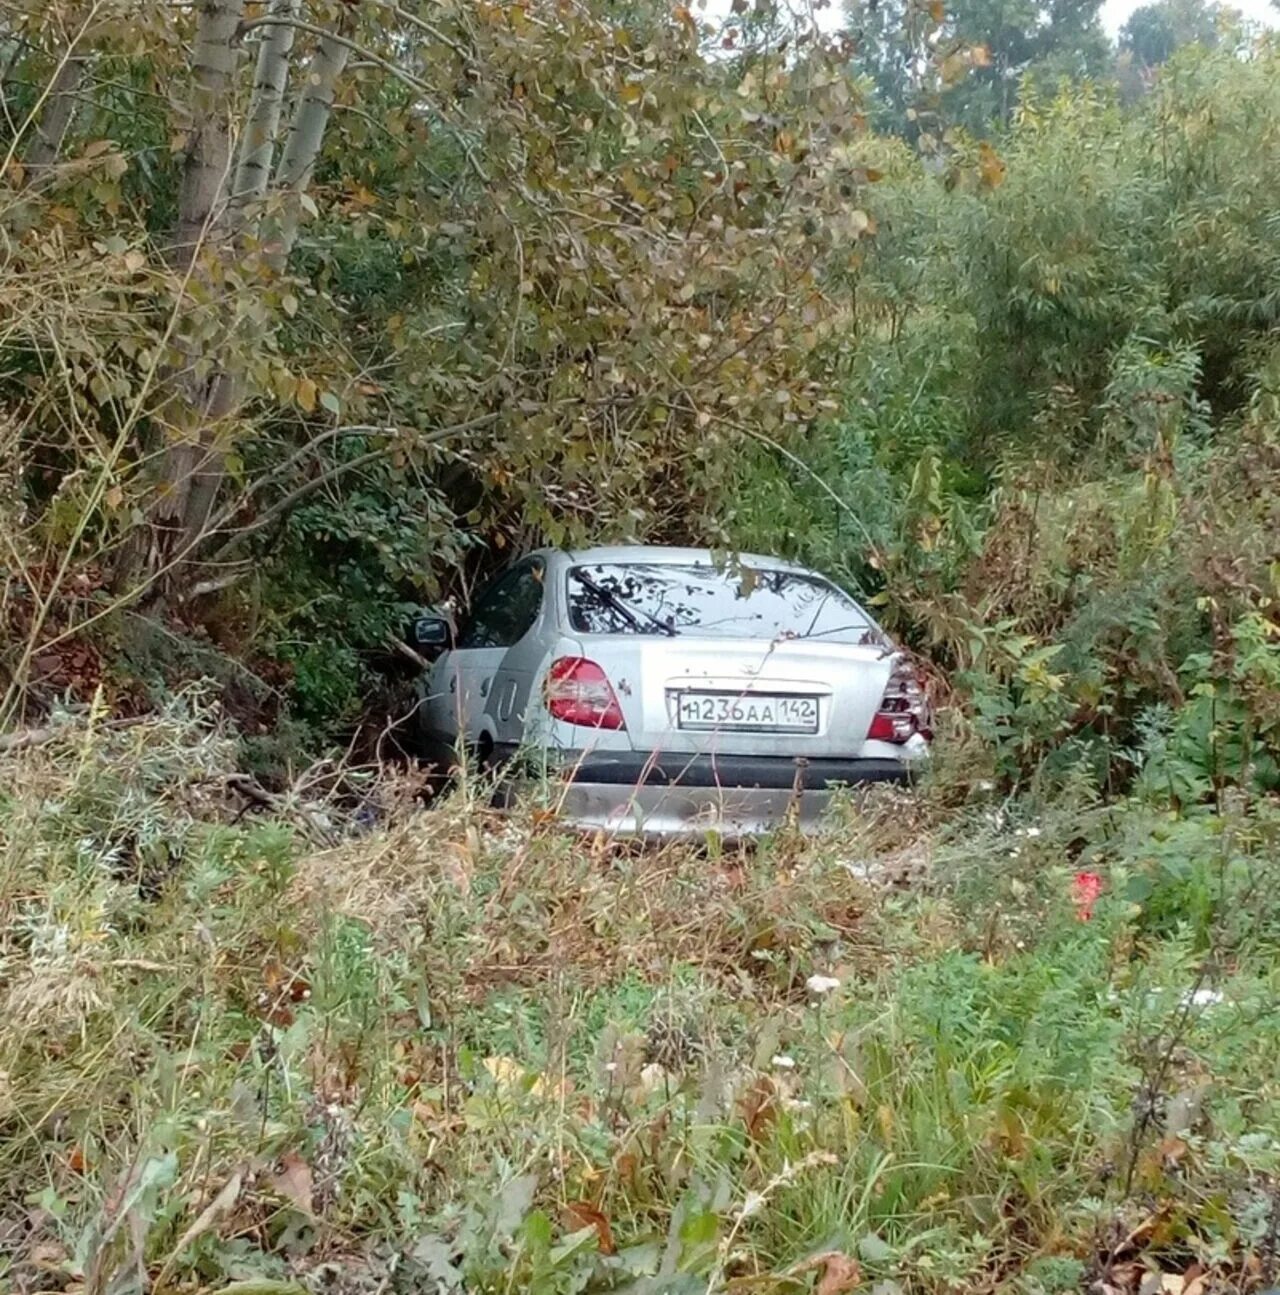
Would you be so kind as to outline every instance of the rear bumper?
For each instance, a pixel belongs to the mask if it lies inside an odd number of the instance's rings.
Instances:
[[[562,770],[563,783],[551,789],[560,819],[572,826],[627,836],[692,837],[712,831],[731,838],[759,835],[789,822],[808,832],[816,829],[838,787],[880,782],[904,783],[911,778],[909,762],[887,759],[808,759],[768,756],[676,755],[657,756],[623,751],[587,755]]]
[[[564,767],[564,776],[571,782],[630,788],[680,786],[687,788],[807,790],[825,790],[833,786],[885,781],[903,782],[909,778],[908,762],[889,759],[815,758],[783,756],[625,752],[593,752]]]

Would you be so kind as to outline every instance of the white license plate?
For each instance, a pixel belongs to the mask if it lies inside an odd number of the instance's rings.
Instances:
[[[720,692],[681,692],[676,695],[676,727],[688,730],[732,729],[742,731],[816,733],[818,728],[818,698],[802,696],[775,696]]]

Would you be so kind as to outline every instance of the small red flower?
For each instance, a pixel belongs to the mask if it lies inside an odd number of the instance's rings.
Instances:
[[[1072,889],[1076,910],[1077,921],[1087,921],[1091,919],[1094,906],[1103,889],[1103,879],[1099,874],[1087,871],[1075,873]]]

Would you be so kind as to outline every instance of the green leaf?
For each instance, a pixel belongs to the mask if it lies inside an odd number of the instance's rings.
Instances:
[[[536,1253],[544,1253],[549,1249],[552,1238],[552,1227],[550,1219],[543,1210],[533,1210],[525,1218],[522,1229],[523,1236],[530,1249]]]
[[[537,1175],[529,1174],[512,1179],[505,1184],[497,1198],[494,1222],[495,1231],[502,1237],[513,1237],[531,1207],[538,1184]]]
[[[891,1263],[896,1258],[896,1251],[877,1234],[873,1232],[864,1235],[857,1243],[858,1254],[863,1261],[869,1264],[881,1266]]]
[[[548,1263],[553,1269],[561,1266],[578,1254],[595,1248],[598,1241],[597,1229],[593,1226],[588,1226],[571,1234],[551,1249],[547,1257]]]

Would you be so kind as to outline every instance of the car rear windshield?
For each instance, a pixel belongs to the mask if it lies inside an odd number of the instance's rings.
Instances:
[[[585,564],[571,568],[568,574],[569,623],[576,632],[591,634],[625,634],[692,633],[729,638],[773,639],[780,636],[815,637],[834,642],[861,643],[879,635],[875,625],[855,602],[833,585],[817,577],[786,570],[742,566],[724,570],[705,565],[630,562]]]

